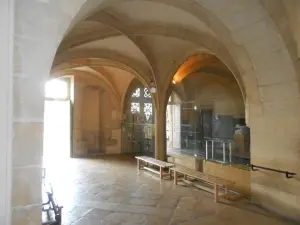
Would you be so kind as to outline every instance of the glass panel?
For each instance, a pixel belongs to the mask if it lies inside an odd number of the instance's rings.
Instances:
[[[146,120],[149,120],[152,116],[152,103],[144,103],[144,113],[146,117]]]
[[[145,125],[144,128],[144,137],[147,139],[152,139],[152,125]]]
[[[132,97],[140,97],[140,88],[138,88],[133,92]]]
[[[139,113],[140,111],[140,103],[132,102],[131,105],[131,113]]]
[[[144,97],[147,98],[151,98],[151,95],[147,88],[144,88]]]

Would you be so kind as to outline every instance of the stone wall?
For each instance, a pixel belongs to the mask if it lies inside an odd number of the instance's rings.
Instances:
[[[86,77],[75,76],[74,89],[73,119],[73,157],[81,157],[85,156],[86,152],[86,148],[100,149],[99,143],[100,139],[100,120],[99,122],[100,115],[99,108],[101,103],[100,100],[100,90],[102,90],[98,83],[100,82],[96,78]],[[94,88],[96,96],[86,95],[90,88]]]
[[[221,177],[228,180],[234,181],[235,183],[236,184],[231,187],[231,190],[236,191],[247,196],[251,196],[251,185],[250,181],[251,181],[250,177],[251,173],[249,170],[246,170],[229,165],[223,165],[218,163],[206,161],[204,161],[203,164],[203,172],[212,175],[219,177]]]
[[[219,76],[212,74],[202,73],[200,74],[193,74],[192,78],[187,77],[183,82],[184,88],[188,101],[192,101],[195,100],[195,104],[199,109],[204,108],[211,107],[216,115],[227,115],[231,116],[244,117],[245,112],[245,108],[241,91],[232,74],[224,74]]]
[[[240,193],[247,196],[251,196],[251,171],[239,168],[229,165],[224,165],[219,163],[202,160],[189,156],[174,154],[168,154],[168,162],[174,163],[177,165],[181,166],[208,174],[226,179],[235,182],[235,185],[231,186],[230,189]]]
[[[73,119],[73,141],[74,157],[81,157],[85,156],[86,150],[88,148],[94,150],[99,149],[100,152],[107,154],[113,154],[120,153],[121,149],[121,135],[120,122],[115,104],[113,103],[111,94],[103,89],[103,83],[96,78],[87,75],[85,76],[81,76],[75,75],[74,100]],[[90,87],[97,92],[95,96],[89,96],[86,92]],[[98,111],[98,118],[95,114],[95,111]]]

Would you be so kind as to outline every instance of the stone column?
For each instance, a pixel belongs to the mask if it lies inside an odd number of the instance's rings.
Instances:
[[[12,173],[13,177],[12,182],[12,224],[15,225],[39,224],[41,211],[41,188],[42,184],[41,179],[42,157],[43,147],[43,128],[44,106],[44,79],[33,75],[27,77],[19,73],[14,75],[13,85],[14,89],[13,102],[14,100],[13,130],[14,134],[12,156]]]
[[[1,107],[0,114],[0,181],[0,224],[7,225],[11,224],[11,160],[12,138],[12,97],[13,91],[12,87],[13,73],[12,65],[13,53],[13,24],[14,4],[14,0],[2,0],[0,3],[0,50],[0,103]]]
[[[8,4],[14,4],[14,37],[10,39],[14,40],[14,74],[13,87],[14,91],[13,96],[13,119],[14,123],[13,128],[14,135],[12,155],[12,198],[11,202],[12,206],[12,225],[36,225],[41,224],[41,172],[43,145],[44,91],[44,86],[46,79],[49,75],[55,54],[58,46],[73,19],[85,2],[84,0],[80,0],[73,4],[69,4],[70,0],[53,1],[19,0],[2,0],[1,3]],[[8,22],[4,19],[1,30],[7,26]],[[0,42],[1,47],[7,44],[4,40],[4,43]],[[0,12],[4,8],[0,3]],[[8,31],[4,30],[4,34],[9,33]]]
[[[161,96],[160,94],[155,111],[155,158],[161,160],[166,160],[167,155],[166,154],[166,113],[165,100],[164,96]]]
[[[12,210],[12,225],[39,225],[41,220],[42,184],[41,179],[42,171],[43,137],[44,103],[44,86],[51,67],[53,49],[53,44],[48,37],[50,33],[38,31],[39,26],[50,28],[43,21],[53,21],[48,18],[39,15],[52,15],[46,11],[48,4],[43,5],[41,2],[16,0],[15,7],[14,52],[13,67],[14,67],[13,86],[13,132],[14,134],[12,148],[12,186],[11,190],[12,194],[11,202]]]

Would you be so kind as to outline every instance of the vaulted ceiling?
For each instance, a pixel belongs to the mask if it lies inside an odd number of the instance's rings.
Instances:
[[[131,74],[131,78],[136,77],[146,86],[156,85],[158,88],[170,83],[173,78],[178,84],[188,75],[195,72],[215,74],[232,79],[243,76],[237,75],[243,67],[249,68],[243,59],[232,59],[232,54],[228,50],[227,32],[221,23],[228,24],[228,29],[240,29],[240,21],[231,21],[229,16],[227,21],[216,21],[213,15],[205,9],[214,6],[217,10],[226,9],[228,13],[243,11],[245,7],[252,9],[259,10],[260,2],[244,1],[240,6],[236,5],[231,10],[227,9],[227,5],[219,0],[217,5],[214,1],[153,0],[106,0],[94,9],[92,13],[76,24],[65,36],[58,49],[53,66],[53,71],[69,70],[86,67],[98,72],[110,68],[110,72],[103,76],[125,77]],[[112,86],[117,86],[118,79],[107,79],[113,82]],[[244,92],[241,80],[237,80],[242,92]],[[235,60],[240,61],[240,65],[235,65]],[[239,48],[238,44],[232,48]]]

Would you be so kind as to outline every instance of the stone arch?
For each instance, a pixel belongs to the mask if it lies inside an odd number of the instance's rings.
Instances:
[[[77,69],[75,68],[82,67],[90,67],[90,68],[102,66],[113,67],[126,71],[132,74],[146,87],[150,90],[152,84],[151,83],[149,79],[148,77],[147,79],[148,73],[142,68],[138,68],[137,66],[129,65],[129,63],[125,63],[121,60],[117,60],[113,58],[103,56],[103,58],[97,58],[94,54],[94,58],[77,58],[75,56],[72,60],[68,60],[62,61],[54,66],[52,70],[52,73],[59,73],[59,71],[70,70]],[[157,106],[157,96],[156,94],[152,94],[154,107],[156,108]],[[122,111],[123,103],[122,99],[120,98],[119,103],[120,101],[120,112]]]
[[[68,69],[61,71],[56,71],[55,73],[51,73],[50,76],[50,80],[71,75],[72,76],[91,76],[95,78],[99,81],[98,85],[104,90],[109,93],[109,95],[111,99],[111,101],[116,109],[116,110],[121,116],[122,110],[121,112],[122,106],[121,105],[120,96],[117,92],[117,91],[116,87],[112,86],[110,82],[109,80],[108,82],[107,77],[106,77],[100,73],[98,73],[95,71],[85,71],[77,70],[79,69],[75,67],[73,68]]]
[[[92,75],[94,77],[103,82],[103,87],[108,91],[109,88],[111,90],[109,91],[114,97],[117,103],[119,104],[121,98],[117,88],[113,81],[110,78],[105,72],[97,70],[89,67],[83,68],[78,67],[80,68],[75,68],[72,70],[76,73],[80,73]],[[64,72],[66,73],[69,71],[67,70]]]
[[[120,107],[120,95],[119,95],[117,90],[116,87],[114,87],[106,77],[100,73],[98,73],[95,71],[81,71],[80,69],[74,68],[75,69],[66,70],[59,74],[72,74],[75,76],[83,76],[83,77],[88,75],[96,78],[99,82],[99,86],[103,88],[103,90],[104,90],[110,94],[112,102],[116,108],[119,113],[121,112]]]
[[[77,67],[88,66],[93,67],[102,66],[115,67],[126,71],[131,73],[137,77],[145,86],[149,87],[151,78],[147,69],[139,65],[139,64],[127,57],[119,56],[115,55],[116,58],[110,55],[108,56],[104,54],[94,54],[91,52],[90,56],[85,50],[83,54],[69,55],[61,61],[56,63],[52,69],[52,73],[66,69],[71,69]]]
[[[196,44],[207,49],[207,52],[212,52],[212,54],[216,54],[227,66],[235,76],[242,90],[244,98],[246,90],[243,84],[242,76],[234,62],[232,57],[225,47],[224,44],[217,40],[216,37],[206,33],[193,31],[187,28],[171,24],[156,24],[150,23],[143,26],[138,25],[136,26],[130,27],[131,32],[127,35],[157,35],[167,37],[172,37],[177,38],[184,41],[188,41]],[[201,54],[204,50],[194,50],[188,53],[183,59],[178,59],[176,62],[179,67],[186,59],[195,54]],[[87,38],[86,40],[82,40],[77,44],[80,45],[103,38],[103,34],[96,32],[99,35],[92,35],[92,38]],[[109,35],[112,36],[117,36],[121,33],[116,32]]]
[[[241,75],[238,70],[231,56],[223,44],[219,41],[213,36],[202,32],[198,32],[190,30],[189,29],[174,25],[162,24],[154,24],[150,23],[144,26],[137,25],[137,26],[130,27],[131,33],[127,34],[131,36],[140,35],[157,35],[167,37],[174,37],[184,41],[188,41],[196,44],[207,49],[207,52],[217,52],[219,59],[220,57],[224,63],[236,74],[237,79],[241,81]],[[88,38],[85,40],[80,41],[79,45],[92,41],[97,40],[103,38],[102,32],[95,32],[99,35],[92,35],[92,39]],[[179,59],[175,62],[180,66],[185,60],[187,58],[195,54],[204,52],[202,50],[193,50],[187,54],[184,59]],[[122,35],[118,32],[109,34],[115,36]],[[242,90],[244,90],[243,86],[242,81],[238,83],[240,83]],[[168,85],[165,85],[168,83],[164,83],[166,89]],[[245,91],[243,91],[243,96],[245,96]]]
[[[186,54],[183,58],[178,60],[178,64],[174,65],[174,66],[168,76],[167,80],[166,85],[170,85],[172,80],[174,76],[177,71],[181,66],[185,62],[189,59],[194,56],[200,55],[204,53],[207,54],[213,54],[209,51],[197,50]],[[235,75],[229,67],[224,63],[225,65],[230,71],[235,79],[240,89],[244,102],[246,101],[246,95],[243,83],[242,83],[240,74]],[[231,63],[230,61],[229,63]]]

